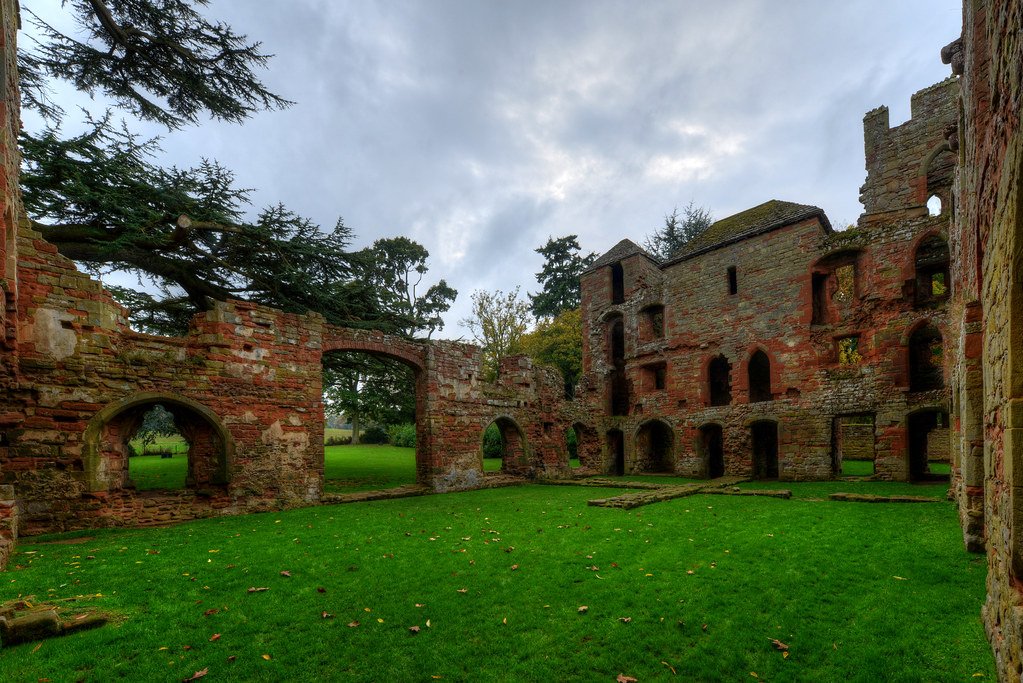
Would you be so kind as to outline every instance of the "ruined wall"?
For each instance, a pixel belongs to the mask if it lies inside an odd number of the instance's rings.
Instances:
[[[949,398],[942,362],[949,285],[947,240],[951,213],[952,160],[945,129],[956,117],[957,81],[951,79],[913,95],[913,119],[889,129],[886,108],[869,113],[864,120],[868,177],[862,189],[866,211],[857,228],[834,232],[818,208],[773,201],[719,221],[668,263],[658,263],[632,242],[624,241],[596,261],[582,279],[584,369],[578,395],[603,443],[603,471],[650,471],[651,467],[685,475],[777,476],[784,480],[827,479],[837,474],[840,456],[834,418],[846,415],[873,418],[875,473],[880,478],[905,480],[927,476],[928,433],[944,424]],[[758,351],[767,357],[769,386],[764,394],[753,385]],[[930,216],[925,203],[931,194],[944,198],[941,214]],[[759,461],[776,448],[777,470],[762,471]],[[667,468],[654,443],[671,452]],[[855,348],[855,357],[839,351],[851,343]],[[624,455],[614,453],[619,438],[624,441]],[[715,473],[714,458],[724,461]]]
[[[953,443],[953,460],[959,472],[958,492],[967,543],[977,545],[980,520],[988,554],[988,595],[984,610],[985,626],[993,647],[1000,679],[1013,682],[1023,679],[1023,411],[1023,136],[1020,129],[1020,113],[1023,109],[1023,3],[1019,0],[985,1],[965,2],[962,38],[942,52],[956,73],[961,73],[962,97],[959,127],[959,164],[956,181],[957,214],[953,240],[955,259],[957,350],[954,360],[955,395]],[[983,489],[983,510],[978,510],[978,489]]]
[[[150,525],[204,516],[300,505],[319,500],[323,466],[320,361],[321,320],[315,315],[297,316],[242,302],[224,303],[195,319],[186,338],[176,339],[135,333],[127,327],[126,311],[106,294],[99,283],[79,272],[24,223],[20,232],[18,358],[0,417],[5,446],[0,448],[1,483],[13,486],[21,508],[21,533],[30,534],[118,524]],[[173,410],[179,428],[193,442],[188,483],[181,491],[136,491],[128,475],[127,443],[142,414],[157,403]]]
[[[21,160],[16,143],[20,125],[20,103],[18,91],[16,60],[16,41],[19,24],[19,8],[17,0],[0,0],[0,270],[0,358],[0,378],[4,392],[8,390],[8,379],[15,349],[14,342],[16,318],[15,309],[17,282],[13,274],[17,254],[15,241],[16,218],[20,211],[19,204],[18,171]],[[0,483],[0,570],[4,567],[17,538],[18,528],[18,512],[13,487]],[[4,440],[0,437],[0,450],[5,446]],[[0,464],[0,477],[4,470]]]

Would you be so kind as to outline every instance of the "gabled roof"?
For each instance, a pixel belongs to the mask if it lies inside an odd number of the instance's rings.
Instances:
[[[826,232],[832,232],[832,228],[823,210],[815,206],[798,204],[777,200],[771,200],[755,207],[715,222],[703,232],[694,238],[662,265],[668,266],[748,238],[816,217],[820,222]]]
[[[620,261],[637,254],[642,255],[656,265],[660,266],[660,261],[630,240],[624,239],[617,244],[591,264],[584,272],[588,272]]]

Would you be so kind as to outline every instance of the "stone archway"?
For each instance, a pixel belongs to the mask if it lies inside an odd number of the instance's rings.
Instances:
[[[635,454],[634,469],[647,473],[675,473],[674,447],[675,440],[673,431],[669,425],[662,421],[655,419],[643,423],[637,431],[635,439]]]
[[[90,421],[83,435],[83,461],[88,491],[103,491],[130,488],[131,483],[128,477],[128,464],[131,451],[130,441],[137,430],[145,413],[156,405],[162,405],[173,415],[175,424],[188,443],[186,489],[226,486],[230,481],[233,469],[235,448],[233,437],[211,409],[187,397],[166,392],[142,392],[110,404],[98,412]]]

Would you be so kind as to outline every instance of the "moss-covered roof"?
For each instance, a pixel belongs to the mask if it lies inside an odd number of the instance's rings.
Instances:
[[[584,272],[588,272],[623,260],[634,255],[639,254],[650,260],[654,264],[660,265],[660,261],[630,240],[624,239],[617,244],[591,264]]]
[[[686,245],[662,265],[668,266],[751,237],[816,217],[827,233],[832,231],[831,225],[822,209],[814,206],[797,204],[778,200],[771,200],[755,207],[715,222]]]

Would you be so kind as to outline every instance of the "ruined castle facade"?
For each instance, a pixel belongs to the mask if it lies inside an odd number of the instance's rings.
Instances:
[[[358,351],[393,358],[411,367],[415,375],[418,482],[438,492],[487,486],[481,460],[482,433],[492,423],[502,432],[505,473],[549,477],[569,476],[566,430],[575,428],[583,471],[604,473],[663,472],[695,477],[730,475],[788,480],[828,479],[838,475],[843,460],[869,460],[878,479],[926,480],[931,462],[949,460],[967,548],[988,553],[988,590],[984,619],[1002,680],[1019,681],[1023,671],[1023,141],[1019,126],[1023,103],[1023,0],[965,1],[963,36],[942,52],[955,76],[913,95],[911,120],[891,128],[885,107],[868,113],[864,122],[867,177],[860,194],[865,209],[856,226],[836,231],[820,208],[774,199],[718,222],[665,263],[624,239],[583,274],[584,369],[574,401],[564,400],[561,376],[522,357],[505,358],[496,383],[482,382],[478,348],[446,341],[422,343],[331,327],[315,314],[295,315],[243,302],[224,302],[194,319],[185,338],[155,337],[130,330],[127,311],[37,234],[21,210],[18,184],[20,111],[16,64],[18,0],[0,0],[0,352],[0,567],[18,536],[106,525],[143,525],[323,502],[323,354]],[[128,474],[129,443],[145,411],[164,404],[189,443],[187,479],[181,491],[139,491]]]

